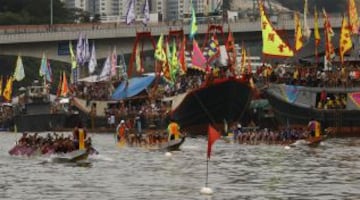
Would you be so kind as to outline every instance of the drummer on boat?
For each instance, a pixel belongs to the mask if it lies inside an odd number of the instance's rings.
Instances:
[[[87,133],[83,126],[81,122],[79,122],[77,126],[74,128],[73,133],[73,140],[75,148],[79,149],[80,150],[85,149],[85,142],[87,139]]]

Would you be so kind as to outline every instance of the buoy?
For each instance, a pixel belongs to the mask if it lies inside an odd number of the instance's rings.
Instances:
[[[213,190],[211,188],[207,187],[203,187],[200,191],[200,193],[205,195],[209,195],[213,194]]]
[[[287,150],[291,149],[291,147],[286,145],[286,146],[283,148]]]
[[[167,157],[171,157],[172,155],[172,153],[170,152],[166,152],[165,155]]]

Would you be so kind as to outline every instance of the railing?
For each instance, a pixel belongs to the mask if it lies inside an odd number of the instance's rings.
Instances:
[[[24,25],[4,26],[0,26],[0,44],[22,43],[44,41],[76,40],[80,31],[86,34],[88,38],[92,39],[99,38],[120,38],[135,37],[136,32],[147,31],[151,31],[152,35],[158,36],[163,33],[166,34],[170,30],[176,30],[183,29],[185,33],[189,33],[190,29],[190,25],[186,23],[165,24],[167,23],[148,24],[145,28],[142,24],[137,24],[129,26],[125,24],[113,23],[90,23],[86,24],[66,24],[44,25]],[[257,32],[261,31],[260,21],[238,20],[233,22],[224,23],[224,30],[226,33],[229,25],[232,32]],[[294,23],[292,19],[288,19],[286,20],[280,20],[273,25],[278,29],[287,30],[294,30]],[[341,26],[341,17],[334,17],[329,19],[333,27],[337,28]],[[206,33],[209,24],[198,24],[198,33],[201,34]],[[314,18],[309,18],[308,20],[309,28],[313,28]],[[322,28],[323,26],[322,20],[319,20],[319,27]]]

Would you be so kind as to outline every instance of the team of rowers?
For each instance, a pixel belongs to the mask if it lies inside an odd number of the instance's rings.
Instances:
[[[92,144],[91,137],[87,137],[86,130],[81,127],[83,126],[79,125],[74,128],[72,135],[65,136],[63,133],[59,134],[55,132],[52,134],[49,133],[45,136],[39,135],[38,133],[30,134],[24,132],[21,138],[17,141],[16,145],[13,149],[14,151],[18,150],[19,151],[27,151],[26,149],[39,150],[39,153],[43,154],[60,153],[66,153],[81,149],[86,149],[92,151],[97,151],[92,148]],[[28,154],[28,152],[23,153]]]
[[[183,134],[181,134],[179,124],[174,121],[170,122],[167,128],[167,131],[161,132],[157,130],[150,130],[145,134],[142,133],[144,132],[140,129],[135,130],[137,131],[130,130],[127,126],[124,120],[121,120],[116,129],[116,139],[118,143],[125,143],[130,146],[151,146],[160,144],[165,143],[171,140],[177,140],[181,138],[179,137],[183,137]]]
[[[321,127],[319,122],[313,119],[312,119],[306,128],[284,128],[278,131],[274,131],[267,128],[260,130],[252,129],[244,130],[240,124],[237,124],[237,127],[233,129],[232,134],[234,141],[241,144],[274,144],[287,145],[293,143],[298,140],[305,140],[312,141],[321,137]]]

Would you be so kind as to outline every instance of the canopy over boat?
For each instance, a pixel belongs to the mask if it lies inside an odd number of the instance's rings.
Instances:
[[[120,84],[116,89],[113,94],[112,97],[113,100],[120,100],[128,98],[135,96],[149,87],[149,86],[155,79],[155,75],[145,75],[147,76],[139,77],[134,77],[130,79],[126,82],[125,81]]]

